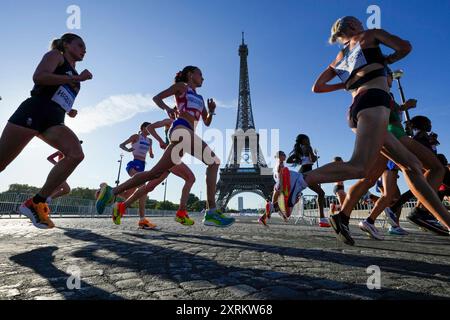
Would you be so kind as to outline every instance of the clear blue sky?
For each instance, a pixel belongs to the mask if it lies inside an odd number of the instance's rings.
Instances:
[[[351,98],[346,92],[316,95],[310,91],[316,77],[334,58],[338,48],[327,44],[330,27],[337,18],[346,15],[355,15],[365,22],[368,18],[367,7],[372,4],[380,5],[382,28],[411,41],[414,49],[411,55],[393,67],[405,69],[404,85],[407,96],[417,98],[420,103],[412,115],[423,114],[431,118],[441,141],[440,151],[450,157],[450,103],[447,95],[450,82],[450,67],[448,63],[450,27],[450,1],[269,1],[265,0],[191,1],[157,0],[145,1],[2,1],[0,13],[2,48],[0,59],[2,74],[0,81],[0,123],[2,127],[21,102],[28,97],[32,84],[31,76],[51,40],[66,32],[67,6],[75,4],[81,7],[82,30],[76,31],[86,40],[88,53],[84,61],[77,66],[79,71],[88,68],[94,75],[94,80],[84,84],[75,106],[81,114],[77,120],[67,122],[85,142],[86,159],[68,181],[72,186],[95,187],[102,181],[114,182],[117,173],[120,143],[138,130],[139,125],[144,121],[154,122],[163,118],[165,114],[151,105],[151,97],[171,84],[174,74],[185,65],[192,64],[202,68],[206,80],[199,92],[206,98],[212,97],[220,101],[213,127],[223,130],[234,129],[238,94],[239,60],[237,52],[241,39],[241,31],[245,31],[250,52],[249,65],[253,108],[257,129],[280,129],[281,149],[289,153],[297,134],[307,133],[321,156],[320,163],[329,162],[337,154],[348,160],[352,152],[354,137],[346,125],[345,114]],[[19,158],[0,176],[0,191],[6,190],[10,183],[26,183],[38,186],[42,184],[51,166],[45,159],[53,150],[40,142],[33,142]],[[204,166],[197,164],[191,167],[198,178],[192,192],[205,197]],[[178,178],[170,177],[168,199],[178,203],[182,183]],[[245,193],[245,207],[261,206],[263,200]],[[164,190],[160,187],[150,197],[162,200]],[[328,185],[324,187],[329,194],[332,186]],[[131,160],[131,155],[125,155],[125,162]],[[237,198],[230,205],[237,208]],[[156,150],[156,157],[161,156],[161,150]],[[222,160],[226,162],[228,149]],[[402,177],[400,186],[405,189]]]

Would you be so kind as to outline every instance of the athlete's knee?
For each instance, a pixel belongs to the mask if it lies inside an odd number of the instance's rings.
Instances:
[[[73,162],[77,164],[81,163],[85,158],[84,152],[81,150],[75,150],[77,151],[72,151],[65,154],[65,158],[69,159]]]
[[[189,176],[186,180],[185,184],[189,186],[193,186],[195,184],[196,180],[195,176],[193,175],[191,176]]]

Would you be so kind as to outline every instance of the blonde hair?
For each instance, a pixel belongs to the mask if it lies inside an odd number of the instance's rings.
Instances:
[[[345,16],[345,17],[338,19],[333,25],[331,29],[331,35],[329,39],[329,43],[332,44],[336,43],[338,38],[343,36],[344,35],[345,35],[349,28],[351,23],[357,22],[360,23],[359,19],[355,17],[351,16]]]

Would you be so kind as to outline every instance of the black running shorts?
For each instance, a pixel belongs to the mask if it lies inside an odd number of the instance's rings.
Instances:
[[[364,91],[354,97],[353,103],[349,109],[348,114],[348,123],[351,129],[357,128],[357,117],[359,112],[365,109],[376,107],[383,106],[391,110],[393,101],[391,96],[385,91],[380,89],[369,89],[366,91]]]
[[[54,126],[63,125],[65,118],[65,111],[56,103],[47,99],[38,97],[31,97],[22,103],[9,120],[10,123],[37,131],[41,133]]]

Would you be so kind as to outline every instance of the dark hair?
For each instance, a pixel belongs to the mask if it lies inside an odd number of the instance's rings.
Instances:
[[[426,131],[426,129],[430,124],[431,126],[431,120],[425,116],[416,116],[411,119],[411,128],[414,129],[418,130],[422,130]]]
[[[148,122],[144,122],[141,126],[140,129],[142,130],[139,132],[143,132],[144,128],[145,129],[150,125],[152,124]]]
[[[64,53],[65,51],[64,44],[69,44],[74,40],[78,39],[82,40],[83,39],[79,36],[75,34],[71,33],[65,33],[61,38],[53,40],[51,45],[51,49],[53,50],[56,49],[59,51]]]
[[[343,159],[341,157],[337,156],[334,158],[334,162],[343,162]]]
[[[293,155],[294,157],[294,163],[297,164],[301,164],[301,158],[306,155],[304,155],[302,147],[304,144],[304,140],[310,140],[308,136],[304,134],[299,134],[296,139],[296,142],[294,146],[294,150],[290,153],[290,159]]]
[[[442,165],[446,166],[448,165],[448,161],[444,154],[438,154],[437,156],[439,160],[442,164]]]
[[[278,158],[279,159],[281,155],[287,156],[286,155],[283,151],[278,151],[275,156],[275,158]]]
[[[184,82],[188,82],[188,74],[193,72],[198,69],[198,67],[192,66],[186,66],[183,70],[178,72],[175,77],[175,83]]]

